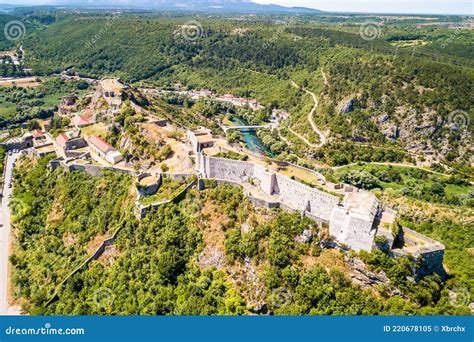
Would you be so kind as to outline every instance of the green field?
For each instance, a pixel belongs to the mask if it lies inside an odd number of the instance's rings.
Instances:
[[[367,178],[372,180],[370,188],[379,188],[383,190],[392,189],[396,194],[423,200],[457,205],[461,204],[472,207],[474,204],[472,197],[474,193],[474,186],[465,180],[463,176],[444,176],[434,172],[413,167],[373,165],[353,165],[340,168],[333,174],[330,177],[337,181],[347,181],[351,179],[357,181],[361,178],[360,174],[362,171]],[[358,175],[358,177],[349,177],[352,175]]]
[[[51,116],[59,105],[62,96],[67,95],[72,93],[83,94],[88,87],[87,83],[80,81],[64,81],[57,77],[45,78],[38,87],[30,88],[6,87],[0,87],[0,127],[3,128],[21,123],[36,118],[45,118]]]

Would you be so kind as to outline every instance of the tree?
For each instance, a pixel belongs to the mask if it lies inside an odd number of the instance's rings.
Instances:
[[[41,129],[41,125],[39,121],[37,120],[30,120],[28,123],[28,128],[30,131],[35,130],[39,130]]]

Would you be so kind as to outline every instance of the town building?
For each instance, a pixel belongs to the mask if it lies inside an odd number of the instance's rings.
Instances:
[[[112,164],[116,164],[124,160],[123,155],[109,144],[99,137],[93,136],[89,138],[89,145],[94,152],[98,155]]]
[[[72,120],[71,120],[75,127],[79,128],[86,127],[93,124],[94,122],[93,114],[85,113],[84,114],[80,114],[73,117]]]
[[[61,134],[56,138],[56,142],[59,148],[60,148],[65,152],[80,149],[86,147],[87,147],[87,143],[82,136],[81,138],[80,131],[76,130],[77,131],[73,131],[65,132]]]
[[[49,131],[49,130],[51,127],[51,121],[49,118],[48,120],[44,120],[42,123],[43,127],[45,131]]]
[[[248,106],[250,109],[255,110],[263,109],[265,107],[256,100],[254,99],[250,100],[246,98],[240,97],[230,94],[226,94],[215,98],[219,101],[223,102],[230,103],[237,107],[243,107]]]
[[[56,152],[54,145],[50,137],[43,132],[45,131],[37,130],[32,130],[31,134],[33,138],[34,153],[39,157],[42,157],[51,154],[55,154]]]
[[[214,145],[214,140],[210,130],[203,127],[199,127],[198,129],[194,130],[188,130],[187,134],[187,138],[192,148],[196,153],[200,153],[203,149],[213,147]]]
[[[283,121],[289,118],[290,114],[288,112],[278,109],[273,109],[272,111],[271,118],[271,122],[274,123],[278,123],[281,121]]]
[[[34,139],[38,140],[41,139],[45,138],[44,132],[40,130],[36,129],[31,132]]]

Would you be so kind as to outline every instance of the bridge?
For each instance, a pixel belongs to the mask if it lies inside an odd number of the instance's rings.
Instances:
[[[221,127],[226,134],[228,130],[255,130],[260,129],[271,128],[275,127],[271,124],[267,124],[269,125],[256,125],[238,126],[221,126]]]

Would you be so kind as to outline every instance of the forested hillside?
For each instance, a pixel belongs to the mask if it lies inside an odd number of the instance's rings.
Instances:
[[[474,78],[474,72],[468,61],[472,61],[472,31],[390,24],[378,27],[379,35],[373,40],[364,39],[358,32],[359,25],[345,26],[286,21],[282,23],[238,22],[219,20],[202,20],[196,24],[193,18],[156,18],[152,16],[122,16],[89,15],[62,18],[42,31],[27,36],[24,43],[30,57],[29,62],[36,72],[45,74],[71,67],[84,75],[96,77],[113,74],[127,81],[150,85],[170,87],[179,82],[191,88],[206,88],[222,93],[232,93],[258,99],[268,107],[279,107],[293,114],[281,131],[294,153],[308,153],[319,156],[326,164],[339,165],[359,161],[406,161],[429,158],[446,163],[467,161],[471,156],[473,111],[471,101]],[[312,104],[311,98],[291,85],[292,80],[315,93],[321,101],[313,119],[329,137],[329,145],[317,151],[296,136],[294,132],[314,143],[319,140],[306,118]],[[189,21],[194,27],[196,37],[187,38]],[[383,147],[379,149],[365,149],[360,144]],[[426,52],[440,47],[436,56]],[[341,156],[341,142],[347,152]],[[413,29],[417,33],[412,36],[407,33]]]
[[[411,257],[392,258],[382,250],[357,253],[334,247],[327,226],[288,212],[253,207],[241,188],[206,181],[204,190],[191,189],[181,202],[162,205],[140,221],[135,214],[136,180],[124,174],[105,172],[99,177],[47,167],[51,157],[35,158],[28,154],[16,162],[11,206],[15,238],[11,257],[13,298],[28,314],[123,315],[436,315],[470,315],[469,303],[452,301],[454,292],[474,299],[474,233],[471,220],[474,202],[472,157],[474,113],[472,102],[474,75],[472,42],[474,33],[463,16],[405,19],[382,16],[231,16],[227,17],[171,15],[136,12],[98,12],[38,11],[24,8],[17,17],[0,15],[0,26],[18,18],[27,31],[18,39],[0,40],[5,60],[20,52],[19,73],[10,62],[1,64],[2,77],[36,75],[22,87],[8,78],[0,86],[0,128],[11,129],[9,137],[20,136],[20,124],[28,123],[28,131],[41,126],[38,120],[53,116],[64,95],[77,94],[77,101],[52,119],[49,134],[57,137],[80,111],[91,116],[82,136],[100,135],[126,158],[116,167],[151,172],[183,172],[194,169],[192,153],[185,140],[186,131],[202,126],[209,129],[214,143],[209,155],[260,163],[310,186],[336,192],[334,184],[349,184],[374,193],[383,207],[392,208],[399,213],[398,223],[445,244],[444,266],[449,276],[430,275],[417,282],[412,278],[414,261]],[[233,124],[266,125],[251,136],[269,158],[254,155],[243,133],[224,126]],[[162,192],[139,200],[147,205],[183,188],[186,183],[165,181]],[[117,238],[99,258],[82,268],[83,262],[116,232]],[[257,100],[262,106],[238,103],[232,95]],[[76,161],[96,165],[100,159],[91,149],[93,158]],[[110,89],[123,92],[111,102]],[[108,76],[122,79],[93,81]],[[163,128],[157,118],[169,121]]]
[[[52,171],[47,169],[48,159],[23,159],[15,176],[14,210],[17,240],[11,260],[14,269],[12,275],[15,297],[27,312],[34,314],[61,314],[220,315],[264,313],[295,315],[450,314],[469,314],[465,306],[453,306],[448,300],[449,289],[458,286],[467,286],[472,278],[469,262],[458,264],[452,278],[444,285],[437,276],[427,277],[416,285],[407,279],[411,272],[407,258],[394,260],[379,252],[359,255],[375,270],[384,270],[390,279],[390,284],[363,290],[343,274],[348,271],[344,255],[336,250],[320,250],[319,241],[325,234],[309,219],[279,211],[256,210],[244,197],[241,188],[209,184],[206,191],[193,190],[183,202],[160,207],[141,221],[137,221],[133,213],[133,183],[130,177],[111,173],[95,178],[83,173],[66,173],[59,169]],[[122,228],[114,245],[109,247],[101,257],[57,287],[67,275],[84,261],[100,243],[120,227]],[[432,230],[424,224],[419,229],[449,243],[452,238]],[[312,230],[313,238],[305,241],[300,238],[305,230]],[[58,296],[47,306],[54,289],[58,289]],[[448,258],[448,265],[458,263]]]

